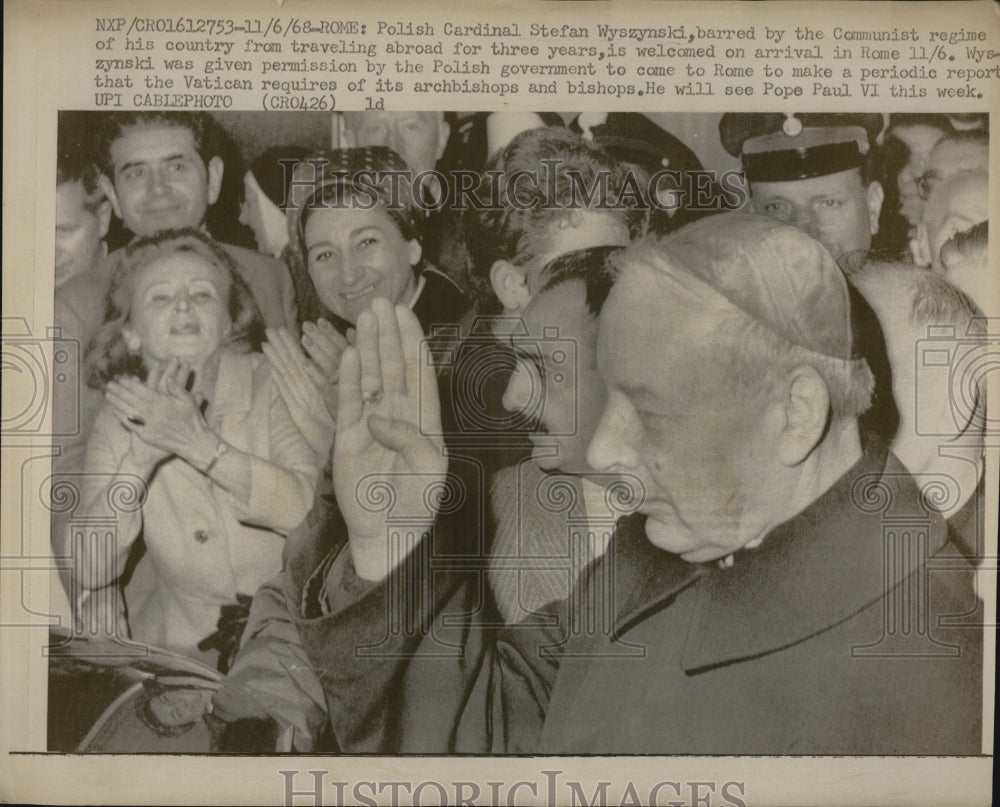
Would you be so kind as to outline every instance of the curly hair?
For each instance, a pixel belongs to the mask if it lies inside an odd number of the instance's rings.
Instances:
[[[633,209],[607,203],[606,199],[616,199],[636,177],[604,149],[565,129],[547,127],[523,131],[489,160],[478,196],[491,201],[466,217],[467,239],[473,263],[471,283],[482,314],[500,313],[500,305],[494,294],[490,276],[491,268],[497,260],[505,259],[521,265],[533,259],[544,247],[544,238],[550,224],[563,220],[582,207],[616,215],[634,232],[637,227],[637,213],[643,206],[640,199]],[[581,199],[581,187],[597,187],[602,180],[607,180],[605,200],[598,199],[596,205]],[[519,175],[535,177],[538,181],[513,186]]]
[[[251,292],[240,274],[236,263],[222,247],[198,230],[185,228],[165,231],[135,241],[127,249],[123,258],[115,268],[106,300],[103,322],[88,346],[86,354],[87,382],[92,387],[102,390],[107,382],[119,377],[129,375],[144,379],[147,371],[141,357],[128,349],[121,331],[130,321],[136,275],[141,269],[164,256],[176,253],[191,253],[201,257],[221,271],[227,277],[229,284],[227,308],[233,326],[224,344],[258,351],[264,336],[262,319]]]

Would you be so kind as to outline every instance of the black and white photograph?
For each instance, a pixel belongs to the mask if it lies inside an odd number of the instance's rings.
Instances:
[[[193,804],[196,763],[265,777],[256,803],[669,804],[749,805],[782,802],[760,782],[768,759],[798,772],[828,758],[831,773],[808,803],[928,803],[899,787],[911,762],[970,771],[954,803],[981,803],[993,758],[998,424],[986,390],[996,386],[1000,297],[988,233],[994,89],[997,31],[894,17],[879,30],[842,14],[811,27],[800,3],[781,29],[768,2],[761,17],[683,17],[615,22],[606,4],[528,3],[514,15],[354,11],[357,25],[292,2],[236,20],[121,14],[84,17],[98,75],[76,104],[62,91],[46,118],[50,146],[31,158],[55,186],[37,185],[34,273],[18,281],[36,308],[4,308],[4,378],[45,376],[44,389],[4,395],[5,571],[45,585],[6,594],[4,625],[21,627],[32,742],[8,735],[11,765],[148,764],[171,778],[142,798]],[[950,65],[983,100],[902,99]],[[226,93],[263,90],[263,109]],[[366,101],[341,102],[349,82]],[[429,105],[436,92],[464,104]]]

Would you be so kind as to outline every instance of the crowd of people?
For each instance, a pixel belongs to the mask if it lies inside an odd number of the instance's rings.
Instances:
[[[211,114],[192,112],[64,113],[60,116],[56,227],[55,325],[86,348],[74,400],[54,400],[53,418],[80,422],[60,443],[54,471],[78,486],[75,507],[52,514],[53,552],[73,560],[62,581],[77,632],[100,629],[216,666],[226,677],[173,732],[210,720],[216,750],[376,753],[976,754],[982,745],[982,621],[974,574],[983,550],[985,384],[976,359],[998,300],[987,257],[988,123],[983,115],[726,113],[719,122],[720,145],[742,164],[740,181],[707,169],[689,146],[646,116],[633,113],[532,114],[344,113],[339,149],[276,144],[247,161]]]

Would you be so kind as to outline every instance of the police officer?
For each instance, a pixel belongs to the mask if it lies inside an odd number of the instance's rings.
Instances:
[[[750,190],[753,210],[796,226],[822,243],[834,257],[843,262],[870,248],[872,236],[876,233],[884,194],[880,183],[872,178],[872,147],[882,127],[882,117],[879,113],[861,114],[807,113],[795,115],[776,113],[726,113],[720,121],[720,134],[723,145],[730,154],[740,157]]]

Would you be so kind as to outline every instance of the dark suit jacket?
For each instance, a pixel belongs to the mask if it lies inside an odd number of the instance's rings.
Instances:
[[[719,754],[972,754],[980,752],[982,628],[977,629],[971,567],[949,543],[941,517],[923,509],[915,483],[900,462],[883,451],[869,453],[816,502],[769,534],[758,549],[737,552],[732,568],[689,564],[648,544],[640,516],[621,521],[611,548],[582,581],[579,596],[549,609],[553,623],[499,629],[483,622],[483,568],[462,571],[443,534],[423,542],[385,582],[373,587],[352,582],[345,552],[324,578],[345,580],[328,615],[294,616],[306,651],[325,688],[331,730],[339,749],[348,752],[453,752]],[[285,593],[289,603],[309,602],[305,585],[323,548],[305,546],[289,564]]]

